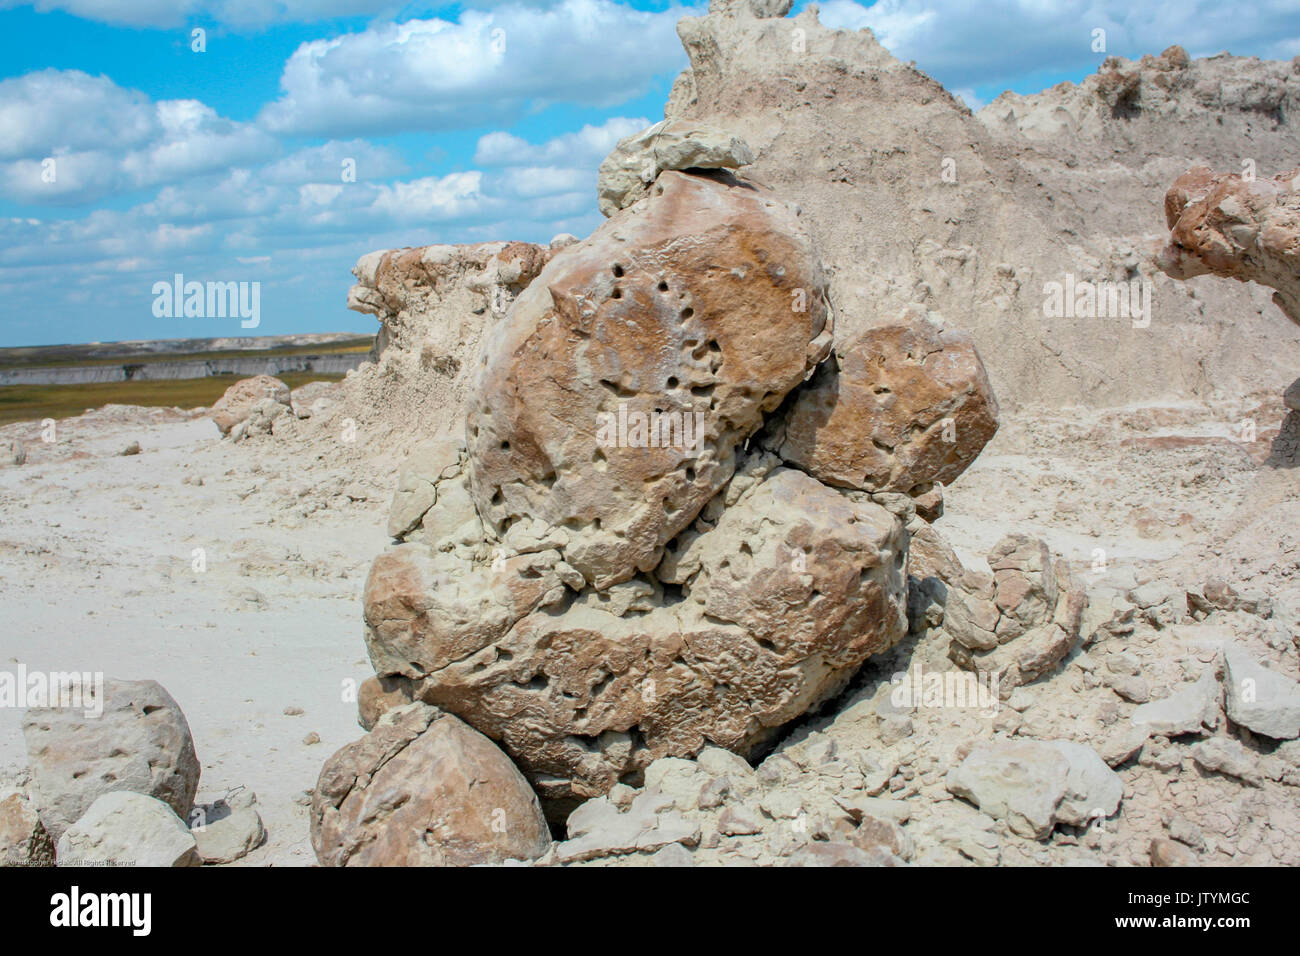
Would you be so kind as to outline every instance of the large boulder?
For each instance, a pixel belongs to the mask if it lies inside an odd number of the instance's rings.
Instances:
[[[108,679],[103,682],[103,714],[90,716],[81,708],[30,708],[22,724],[34,782],[34,794],[42,820],[55,840],[103,794],[116,791],[133,791],[155,797],[170,806],[182,819],[188,817],[201,772],[187,720],[174,699],[155,681],[124,681]]]
[[[655,567],[665,546],[729,480],[736,466],[735,450],[829,352],[832,333],[821,266],[795,212],[764,190],[728,176],[664,172],[645,201],[609,220],[587,239],[558,252],[516,302],[505,321],[489,330],[481,374],[467,420],[471,489],[479,515],[498,537],[520,520],[531,519],[571,537],[559,546],[564,561],[601,589]]]
[[[1207,167],[1196,167],[1177,179],[1165,196],[1165,215],[1172,235],[1156,261],[1173,278],[1184,279],[1209,273],[1242,281],[1255,281],[1275,289],[1274,302],[1293,321],[1300,324],[1300,167],[1270,179],[1246,179],[1240,174],[1216,174]]]
[[[937,483],[949,484],[965,471],[998,429],[998,406],[972,338],[963,332],[943,329],[924,316],[918,315],[872,329],[837,351],[837,361],[825,363],[764,435],[764,444],[792,464],[831,485],[874,492],[887,491],[921,494]]]
[[[184,823],[167,804],[144,794],[126,791],[117,791],[98,797],[85,813],[64,832],[58,842],[57,853],[59,866],[84,866],[90,864],[103,864],[154,867],[180,867],[201,865],[194,838]]]
[[[550,835],[536,797],[518,770],[494,744],[455,717],[419,702],[388,713],[367,736],[339,750],[323,767],[311,807],[311,840],[319,861],[327,866],[460,866],[535,859],[550,846]]]
[[[413,674],[411,660],[428,674],[413,692],[462,718],[504,746],[548,798],[563,801],[599,795],[661,756],[691,756],[708,742],[749,754],[782,725],[835,694],[866,658],[893,646],[906,632],[904,571],[906,534],[897,518],[859,493],[840,493],[768,457],[742,472],[690,531],[682,535],[657,570],[657,580],[638,578],[599,592],[588,588],[563,604],[529,613],[508,625],[509,615],[477,617],[455,607],[463,588],[447,577],[439,588],[411,577],[411,590],[388,601],[389,611],[368,603],[369,643],[377,672]],[[404,611],[422,600],[426,608],[403,629],[399,623]],[[466,566],[462,580],[492,573]],[[545,587],[543,572],[529,581]]]
[[[255,417],[267,419],[276,414],[271,406],[282,406],[279,413],[291,412],[291,390],[282,380],[269,375],[260,375],[241,380],[231,385],[212,407],[210,414],[222,435],[228,435],[239,425]],[[262,405],[269,400],[270,406]]]
[[[753,162],[753,153],[744,141],[723,130],[705,124],[665,120],[619,141],[615,148],[601,164],[598,173],[598,199],[600,211],[608,217],[649,194],[652,185],[663,171],[697,169],[737,169]]]

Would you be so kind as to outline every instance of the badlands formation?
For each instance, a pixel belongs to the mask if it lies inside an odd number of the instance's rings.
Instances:
[[[343,865],[1171,865],[1300,863],[1300,540],[1296,133],[1300,64],[1165,53],[1103,63],[1095,77],[1026,97],[1007,93],[976,114],[863,32],[833,32],[781,0],[713,0],[709,14],[678,25],[691,64],[674,85],[663,123],[621,142],[599,169],[596,197],[607,220],[590,237],[377,251],[361,257],[348,304],[380,321],[376,358],[338,384],[289,391],[274,379],[241,381],[212,411],[105,409],[63,422],[53,443],[34,422],[2,429],[14,463],[0,473],[7,542],[0,559],[22,637],[11,665],[109,671],[97,722],[59,708],[31,708],[4,746],[0,833],[5,857]]]

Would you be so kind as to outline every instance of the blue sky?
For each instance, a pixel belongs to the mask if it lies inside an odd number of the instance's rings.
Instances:
[[[374,329],[374,319],[345,310],[351,267],[365,251],[406,245],[509,239],[545,241],[561,231],[584,235],[596,225],[595,167],[617,139],[658,119],[673,79],[687,61],[673,30],[677,18],[699,8],[669,0],[516,0],[508,3],[416,4],[360,0],[0,0],[0,345]],[[1300,0],[1254,2],[1053,0],[825,0],[822,22],[844,28],[871,27],[896,56],[912,60],[976,106],[1006,89],[1029,92],[1094,71],[1101,58],[1086,42],[1095,26],[1107,29],[1107,53],[1135,57],[1179,41],[1195,56],[1221,51],[1276,58],[1300,55]],[[235,319],[154,317],[152,286],[180,272],[190,281],[260,281],[262,325],[246,331]],[[203,52],[192,50],[195,28],[205,31]]]

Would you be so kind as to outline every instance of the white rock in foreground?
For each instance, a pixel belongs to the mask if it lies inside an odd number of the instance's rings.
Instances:
[[[1227,643],[1224,648],[1226,697],[1227,712],[1232,721],[1256,733],[1275,739],[1293,739],[1300,736],[1300,685],[1278,673],[1262,666],[1251,655],[1238,645]]]
[[[1171,737],[1201,732],[1203,728],[1214,729],[1218,723],[1221,692],[1216,674],[1210,668],[1195,682],[1165,698],[1141,705],[1134,712],[1131,718],[1132,725],[1152,735]]]
[[[107,792],[128,790],[162,799],[182,818],[190,813],[201,772],[188,722],[176,701],[155,681],[104,680],[101,700],[88,696],[85,707],[28,708],[23,728],[35,785],[33,795],[43,823],[56,841],[67,826],[85,814],[95,800]],[[101,690],[88,685],[83,690],[92,696]]]
[[[1039,840],[1047,837],[1057,823],[1080,826],[1093,819],[1102,819],[1116,812],[1123,794],[1122,781],[1091,748],[1070,741],[994,741],[977,746],[961,764],[949,770],[946,785],[950,793],[968,800],[994,818],[1005,820],[1014,833]]]
[[[110,863],[116,865],[163,867],[199,866],[201,861],[196,849],[196,842],[184,823],[167,804],[146,795],[127,791],[117,791],[98,797],[85,814],[67,829],[58,842],[57,853],[59,866],[78,866],[93,863]]]

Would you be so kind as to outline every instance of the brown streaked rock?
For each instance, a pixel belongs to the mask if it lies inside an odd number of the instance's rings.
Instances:
[[[544,798],[563,801],[600,795],[662,756],[693,756],[708,742],[748,755],[779,727],[837,693],[863,660],[894,645],[905,633],[906,534],[896,517],[861,496],[834,491],[797,470],[778,468],[756,482],[718,516],[716,526],[691,529],[660,568],[659,578],[670,590],[641,577],[598,592],[587,588],[565,605],[530,613],[476,653],[444,656],[446,663],[429,671],[420,690],[424,698],[459,716],[503,746],[535,782]]]
[[[999,408],[972,339],[964,333],[940,329],[921,316],[871,329],[838,352],[838,361],[825,364],[808,385],[800,389],[785,412],[764,435],[763,443],[787,462],[834,486],[866,490],[914,493],[923,500],[935,483],[950,483],[966,469],[996,432]]]
[[[212,407],[210,415],[222,435],[228,435],[235,426],[249,419],[261,403],[267,399],[284,406],[284,410],[291,410],[291,393],[289,387],[279,379],[268,375],[260,375],[243,379],[231,385]]]
[[[1242,281],[1255,281],[1275,289],[1274,302],[1291,320],[1300,324],[1300,167],[1268,179],[1245,180],[1240,174],[1217,174],[1206,167],[1196,167],[1179,177],[1165,195],[1165,215],[1171,232],[1169,241],[1156,259],[1161,269],[1176,280],[1209,273]]]
[[[735,449],[830,350],[831,327],[820,263],[796,214],[767,191],[729,176],[664,172],[646,201],[616,215],[588,238],[557,253],[501,322],[490,330],[477,391],[467,419],[471,490],[480,516],[497,537],[525,517],[572,535],[561,556],[589,582],[602,589],[655,567],[666,543],[687,526],[735,472]]]
[[[367,736],[339,750],[323,767],[311,807],[311,840],[319,862],[328,866],[462,866],[539,858],[550,846],[550,836],[535,794],[513,764],[493,743],[455,717],[421,702],[390,712]]]

